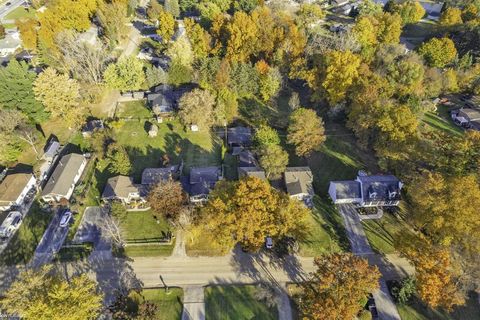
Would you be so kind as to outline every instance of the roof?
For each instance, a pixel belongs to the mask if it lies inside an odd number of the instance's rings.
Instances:
[[[70,153],[62,157],[56,166],[53,172],[42,191],[42,196],[49,195],[49,194],[66,195],[72,184],[74,179],[83,163],[86,159],[83,155],[74,153]]]
[[[133,178],[126,176],[116,176],[109,179],[108,180],[106,185],[102,194],[102,198],[111,198],[115,197],[122,198],[128,198],[129,194],[134,193],[139,193],[140,191],[139,187],[133,183]]]
[[[313,179],[313,175],[309,167],[290,167],[286,169],[284,174],[285,178],[285,182],[288,194],[292,195],[301,194],[313,194],[313,185],[312,187]]]
[[[227,136],[228,144],[247,145],[251,144],[252,136],[252,132],[251,128],[247,127],[237,126],[239,127],[232,127],[227,129]]]
[[[480,120],[474,120],[476,121],[472,121],[469,123],[470,129],[471,129],[475,130],[480,131]]]
[[[20,195],[23,191],[32,177],[32,174],[28,173],[19,173],[7,175],[4,179],[0,184],[0,202],[11,202],[17,200]]]
[[[158,183],[158,182],[167,180],[172,177],[172,175],[178,171],[179,170],[179,166],[177,165],[173,165],[165,168],[148,168],[144,169],[142,173],[141,184],[145,185],[149,185]]]
[[[46,146],[45,151],[43,157],[46,158],[53,158],[58,152],[60,148],[60,144],[59,142],[55,140],[51,140],[49,144]]]
[[[247,176],[252,177],[256,177],[263,180],[267,180],[266,177],[265,171],[262,169],[258,167],[240,167],[238,168],[239,174],[242,173]]]
[[[460,108],[457,117],[463,117],[469,121],[471,121],[480,120],[480,109],[470,108]]]
[[[83,125],[82,132],[92,132],[95,130],[103,129],[104,128],[103,121],[101,120],[95,119],[97,120],[92,120],[88,121],[84,126]]]
[[[239,158],[239,162],[238,166],[241,167],[255,167],[257,166],[257,162],[253,153],[254,152],[252,152],[248,150],[243,150],[245,151],[242,151],[238,154]]]
[[[150,93],[152,94],[148,94],[147,99],[149,103],[152,107],[152,111],[157,114],[160,113],[165,113],[172,112],[173,110],[172,101],[171,101],[162,93]]]
[[[358,176],[357,180],[361,182],[363,191],[363,201],[389,199],[388,192],[396,192],[398,197],[400,190],[400,182],[398,178],[392,175],[373,175],[369,176]]]
[[[221,169],[218,167],[201,167],[199,168],[191,168],[190,173],[190,181],[189,179],[190,184],[197,184],[205,182],[215,182],[219,180],[221,175]]]
[[[330,182],[335,186],[336,199],[357,199],[361,198],[361,192],[360,188],[361,188],[360,182],[356,181],[334,181]]]

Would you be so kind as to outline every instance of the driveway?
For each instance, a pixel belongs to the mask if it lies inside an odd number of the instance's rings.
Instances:
[[[100,251],[110,250],[111,248],[109,243],[102,235],[102,227],[103,221],[107,212],[100,207],[87,207],[85,211],[77,231],[72,241],[74,243],[82,243],[89,242],[94,243],[95,250]]]
[[[53,260],[54,255],[59,251],[63,244],[67,236],[69,230],[69,226],[63,227],[59,226],[62,214],[67,210],[63,209],[59,209],[54,216],[49,225],[38,245],[35,251],[34,256],[30,264],[31,268],[37,268]]]

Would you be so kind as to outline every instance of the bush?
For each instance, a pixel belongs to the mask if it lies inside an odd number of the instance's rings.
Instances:
[[[392,295],[397,302],[401,304],[407,304],[410,299],[416,292],[416,282],[414,277],[408,277],[403,279],[400,283],[395,283],[392,288],[391,291]]]

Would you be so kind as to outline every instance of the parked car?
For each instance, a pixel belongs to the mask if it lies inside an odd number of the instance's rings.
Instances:
[[[11,4],[11,2],[6,2],[5,4],[6,6],[10,6]]]
[[[62,216],[60,223],[60,227],[64,227],[68,226],[69,223],[72,217],[72,213],[70,211],[66,211]]]
[[[7,216],[0,227],[0,238],[8,238],[20,227],[21,223],[23,217],[21,213],[17,211],[11,211]]]
[[[367,307],[371,314],[373,320],[378,319],[379,319],[378,312],[376,306],[375,301],[372,295],[373,294],[369,294],[367,303]]]
[[[268,249],[272,249],[273,247],[273,241],[271,237],[266,237],[265,242],[265,247]]]

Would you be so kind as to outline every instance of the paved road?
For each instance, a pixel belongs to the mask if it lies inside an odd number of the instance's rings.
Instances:
[[[366,237],[363,227],[354,207],[351,205],[338,205],[339,211],[343,217],[348,236],[352,247],[352,252],[357,255],[376,256],[373,252]],[[387,267],[382,265],[379,260],[377,265],[382,273],[380,281],[380,289],[373,293],[379,317],[382,320],[401,320],[400,316],[387,287],[383,271]]]

